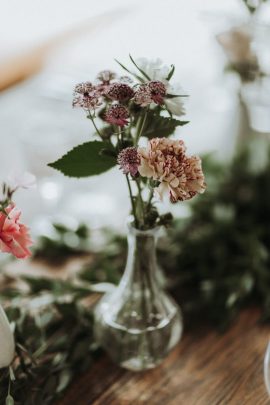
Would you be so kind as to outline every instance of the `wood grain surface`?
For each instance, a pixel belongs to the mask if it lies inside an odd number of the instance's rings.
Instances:
[[[220,404],[241,405],[259,405],[270,404],[264,385],[263,374],[263,359],[270,332],[270,326],[258,323],[259,313],[255,308],[244,312],[226,333],[222,335],[212,330],[206,331],[199,330],[185,333],[180,343],[161,366],[153,370],[141,373],[135,373],[124,370],[113,364],[107,356],[103,355],[91,368],[88,372],[78,378],[71,386],[62,400],[58,401],[56,405],[125,405],[129,404],[170,405],[216,405]]]

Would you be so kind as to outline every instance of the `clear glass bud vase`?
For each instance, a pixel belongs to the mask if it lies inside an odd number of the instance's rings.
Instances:
[[[129,220],[128,225],[128,257],[125,271],[119,285],[111,293],[107,293],[98,304],[95,311],[95,332],[98,341],[116,363],[123,367],[134,371],[138,371],[153,368],[159,364],[179,341],[182,333],[182,321],[180,309],[174,301],[162,288],[157,278],[158,270],[156,258],[156,242],[160,228],[143,231],[135,229]]]

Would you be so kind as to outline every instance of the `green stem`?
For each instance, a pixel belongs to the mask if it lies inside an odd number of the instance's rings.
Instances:
[[[9,374],[9,378],[8,391],[8,396],[10,396],[11,384],[11,378]]]
[[[123,141],[122,130],[120,126],[118,126],[118,134],[117,138],[118,142],[118,149],[120,150],[119,145],[120,143],[122,147],[123,145]]]
[[[143,223],[145,224],[145,218],[144,207],[144,203],[142,197],[142,192],[140,184],[139,179],[136,178],[136,183],[138,190],[138,195],[140,202],[142,215],[143,219]]]
[[[135,227],[138,228],[138,221],[136,215],[136,210],[133,197],[132,192],[132,191],[129,178],[128,175],[129,174],[126,174],[126,178],[128,186],[130,198],[131,200],[132,210],[135,222]]]
[[[90,118],[95,129],[97,133],[100,137],[102,139],[103,139],[102,135],[96,125],[95,120],[94,122],[94,117],[92,115],[90,110],[88,110],[89,118]]]
[[[141,124],[141,119],[139,120],[138,127],[135,139],[135,145],[137,145],[139,141],[139,140],[142,135],[146,121],[147,118],[148,108],[145,112],[142,123]]]
[[[148,200],[147,205],[147,210],[148,210],[150,209],[151,203],[154,193],[154,189],[152,187],[151,189]]]

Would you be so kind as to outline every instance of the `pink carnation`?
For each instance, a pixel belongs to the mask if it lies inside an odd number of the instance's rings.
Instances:
[[[155,190],[161,199],[166,192],[169,193],[170,199],[173,203],[180,201],[187,200],[199,193],[203,193],[206,187],[204,177],[202,170],[200,158],[196,156],[188,157],[186,154],[186,148],[183,141],[164,138],[153,138],[148,143],[147,148],[140,148],[139,153],[141,157],[141,163],[138,170],[141,176],[151,178],[159,182],[159,186]]]
[[[16,208],[14,204],[10,204],[5,210],[5,213],[0,211],[0,251],[13,254],[16,258],[27,258],[32,254],[28,248],[32,245],[32,242],[29,233],[29,229],[24,225],[19,222],[21,212]]]

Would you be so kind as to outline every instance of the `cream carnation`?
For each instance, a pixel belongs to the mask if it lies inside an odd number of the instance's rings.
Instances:
[[[206,187],[202,170],[200,157],[194,156],[190,157],[186,156],[186,148],[183,140],[173,140],[165,138],[155,138],[149,141],[146,148],[140,148],[139,152],[141,159],[141,163],[139,167],[139,172],[141,176],[151,178],[161,183],[155,190],[157,195],[162,199],[165,193],[169,193],[171,202],[187,200],[199,193],[203,193]]]

